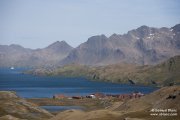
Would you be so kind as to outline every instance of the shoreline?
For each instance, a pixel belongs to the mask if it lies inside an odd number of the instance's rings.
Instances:
[[[110,97],[105,99],[92,98],[76,99],[71,99],[65,98],[61,99],[45,98],[36,98],[26,99],[18,97],[14,92],[4,91],[0,91],[0,100],[1,104],[0,109],[0,118],[5,117],[5,115],[9,115],[13,116],[17,118],[25,118],[29,120],[33,119],[34,120],[40,120],[41,118],[51,120],[77,120],[81,119],[86,120],[90,119],[95,120],[118,120],[120,119],[125,120],[128,118],[127,120],[145,120],[143,119],[150,120],[157,120],[165,118],[168,119],[175,119],[179,118],[179,113],[180,109],[179,105],[180,95],[180,86],[172,86],[170,87],[164,87],[153,92],[145,95],[141,97],[129,99],[119,99],[114,97]],[[49,106],[82,106],[86,108],[82,110],[74,110],[72,109],[63,111],[55,112],[50,112],[44,109],[40,108],[40,106]],[[160,110],[171,109],[176,116],[159,116],[164,115],[169,113],[161,113],[157,116],[151,116],[155,114],[152,110]],[[31,115],[33,114],[37,113],[40,115]],[[134,119],[128,119],[132,117]]]
[[[27,101],[35,104],[39,106],[39,107],[44,106],[49,107],[47,106],[52,107],[51,109],[53,109],[53,107],[55,107],[54,109],[57,109],[59,105],[59,107],[70,107],[69,110],[71,110],[71,105],[72,107],[76,106],[83,107],[82,111],[87,111],[85,112],[96,110],[107,109],[111,107],[115,103],[123,103],[129,100],[134,99],[138,99],[146,95],[139,93],[126,94],[110,95],[105,95],[101,93],[95,93],[97,94],[93,94],[86,96],[82,96],[80,97],[76,96],[66,97],[61,95],[56,97],[50,98],[32,98],[26,99]],[[51,114],[55,114],[59,112],[62,112],[69,109],[64,109],[66,110],[58,110],[54,112],[50,111],[49,112],[53,113]]]

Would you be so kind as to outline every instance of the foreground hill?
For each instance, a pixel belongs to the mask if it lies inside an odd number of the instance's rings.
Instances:
[[[114,34],[108,38],[104,35],[99,35],[91,37],[86,41],[88,42],[83,43],[73,50],[70,53],[65,59],[60,62],[62,65],[67,64],[76,63],[86,65],[106,65],[118,63],[129,63],[143,65],[156,64],[176,55],[180,55],[180,24],[177,25],[171,28],[164,28],[166,27],[158,28],[150,27],[146,26],[142,26],[136,29],[130,31],[126,34],[121,35],[115,34]]]
[[[158,90],[139,99],[132,99],[118,106],[119,105],[115,106],[118,107],[113,110],[118,111],[123,111],[127,113],[123,115],[122,114],[121,118],[126,117],[135,117],[142,118],[146,120],[167,120],[171,119],[178,120],[180,115],[179,113],[180,109],[180,86],[173,86],[171,87],[165,87]],[[172,112],[164,112],[165,113],[169,113],[171,114],[171,115],[168,116],[164,115],[164,116],[159,115],[155,116],[149,114],[154,113],[159,113],[157,114],[164,113],[162,112],[155,112],[158,110],[165,110],[168,109],[172,109],[176,111]],[[173,115],[171,113],[176,113],[178,114],[174,116],[170,116]]]
[[[147,85],[151,85],[160,86],[165,85],[180,84],[180,73],[179,75],[180,67],[180,56],[175,56],[166,61],[154,66],[152,65],[146,66],[148,65],[141,66],[130,64],[116,64],[104,66],[96,67],[91,67],[83,65],[78,64],[74,64],[66,65],[65,66],[53,69],[42,69],[42,68],[34,70],[29,72],[30,73],[38,75],[57,75],[71,77],[75,77],[80,76],[88,78],[92,80],[103,81],[115,82],[120,83],[140,84]]]
[[[49,118],[53,116],[52,114],[45,110],[40,108],[36,105],[26,101],[26,100],[19,97],[13,92],[7,91],[0,91],[0,119],[3,120],[19,120],[18,118],[22,119],[31,120],[44,120]]]
[[[23,46],[15,45],[0,45],[0,67],[9,67],[13,66],[24,67],[29,67],[46,66],[50,66],[54,65],[67,56],[68,54],[72,49],[72,47],[68,45],[65,41],[61,41],[61,42],[58,41],[54,43],[45,48],[41,49],[36,49],[34,50],[21,47]]]
[[[27,102],[26,100],[19,97],[13,92],[7,91],[0,91],[0,119],[3,120],[49,120],[103,120],[172,120],[179,120],[180,115],[179,110],[180,112],[180,86],[171,86],[169,87],[164,87],[147,95],[141,97],[129,99],[121,101],[120,99],[115,101],[114,100],[110,98],[112,104],[109,104],[109,106],[105,108],[96,110],[85,111],[79,110],[67,110],[54,115],[51,114],[45,110],[42,109],[33,103]],[[60,100],[56,101],[57,102],[61,102]],[[102,99],[98,99],[102,101],[104,100]]]
[[[140,98],[137,98],[131,99],[123,103],[116,103],[115,106],[113,104],[113,110],[111,107],[107,109],[102,110],[98,110],[87,112],[76,110],[70,110],[59,113],[59,114],[49,120],[172,120],[178,120],[180,115],[179,116],[180,106],[180,87],[178,86],[174,86],[172,87],[165,87],[158,90],[148,95],[146,95]],[[177,113],[177,115],[171,116],[161,116],[160,113],[162,112],[153,112],[153,109],[160,110],[172,109],[176,111],[177,112],[163,112],[165,113],[169,113],[172,115],[171,113]],[[151,115],[153,113],[157,113],[160,115],[155,116]],[[175,97],[170,97],[173,96]]]

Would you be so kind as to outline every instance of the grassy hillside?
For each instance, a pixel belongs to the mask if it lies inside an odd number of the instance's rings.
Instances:
[[[101,66],[97,67],[80,65],[76,64],[72,64],[61,67],[54,69],[38,69],[32,72],[35,74],[41,75],[57,75],[69,77],[80,76],[88,78],[93,80],[104,81],[114,82],[121,83],[140,84],[147,85],[151,85],[162,86],[160,85],[179,84],[180,82],[180,56],[176,56],[160,64],[153,66],[139,66],[131,64],[117,64],[105,66]]]
[[[180,82],[180,56],[176,56],[162,63],[155,66],[144,66],[126,65],[113,65],[107,66],[98,70],[95,72],[99,79],[108,81],[117,82],[127,83],[128,82],[136,84],[143,84],[147,85],[151,84],[158,85],[167,85],[175,83],[179,84]]]

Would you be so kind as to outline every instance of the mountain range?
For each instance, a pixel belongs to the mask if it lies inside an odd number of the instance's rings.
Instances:
[[[81,44],[77,47],[73,48],[64,41],[59,42],[59,41],[56,42],[43,49],[34,49],[36,50],[24,48],[18,45],[0,45],[0,66],[28,66],[32,67],[45,66],[60,66],[74,63],[86,65],[100,66],[105,65],[120,63],[126,63],[142,65],[151,65],[156,64],[168,59],[173,56],[180,55],[180,24],[178,24],[173,27],[169,28],[164,27],[160,28],[149,27],[147,26],[142,26],[136,29],[129,31],[125,34],[122,35],[118,34],[114,34],[107,38],[105,35],[99,35],[90,37],[87,41]]]
[[[75,63],[83,64],[88,65],[105,65],[117,63],[133,63],[143,65],[152,64],[156,64],[161,62],[169,58],[180,54],[180,24],[177,25],[171,28],[154,28],[146,26],[142,26],[134,30],[129,31],[127,34],[122,35],[114,34],[109,37],[109,38],[104,35],[100,35],[91,37],[86,41],[88,42],[83,43],[76,48],[72,50],[68,56],[63,60],[61,62],[62,64]]]

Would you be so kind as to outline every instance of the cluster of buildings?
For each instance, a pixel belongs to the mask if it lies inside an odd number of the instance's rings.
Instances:
[[[140,98],[140,97],[144,96],[144,94],[140,92],[133,92],[135,93],[125,94],[118,94],[116,95],[110,94],[96,93],[85,96],[76,96],[68,97],[62,94],[58,94],[53,96],[54,99],[62,99],[66,98],[71,99],[85,99],[83,98],[97,99],[116,98],[121,100],[126,99]]]

